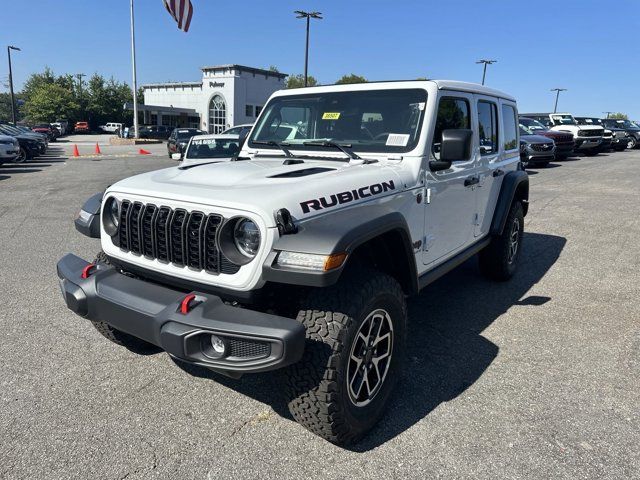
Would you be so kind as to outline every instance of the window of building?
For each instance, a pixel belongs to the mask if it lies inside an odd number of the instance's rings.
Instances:
[[[246,105],[245,108],[245,116],[249,117],[253,117],[254,115],[254,109],[253,105]]]
[[[466,99],[453,97],[443,97],[440,101],[436,122],[432,146],[432,154],[435,159],[440,159],[440,148],[442,140],[442,131],[450,129],[470,129],[470,123],[469,104]]]
[[[263,108],[262,106],[256,106],[255,109],[255,115],[257,118],[260,114]]]
[[[226,105],[223,98],[219,95],[215,95],[210,102],[209,111],[209,133],[218,134],[226,129]]]
[[[498,122],[498,114],[496,104],[485,101],[478,101],[478,108],[479,133],[480,151],[482,156],[496,154],[498,151],[497,126]]]
[[[517,131],[518,126],[516,112],[514,107],[510,105],[502,105],[502,110],[503,130],[504,134],[503,145],[505,151],[513,150],[518,148]]]

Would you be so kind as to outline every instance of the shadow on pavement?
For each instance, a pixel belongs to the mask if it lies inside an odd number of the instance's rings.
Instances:
[[[403,381],[399,385],[381,422],[362,441],[347,448],[356,452],[364,452],[380,446],[408,429],[425,417],[442,403],[454,399],[477,381],[497,356],[499,347],[481,335],[483,331],[514,305],[539,306],[553,300],[544,296],[523,296],[544,277],[558,259],[566,243],[566,238],[534,233],[525,233],[519,270],[510,281],[502,283],[491,282],[482,277],[474,257],[422,291],[420,295],[409,300],[409,319]],[[194,376],[213,379],[229,388],[269,405],[279,414],[286,418],[291,418],[285,402],[281,397],[275,372],[257,375],[247,375],[238,380],[233,380],[200,367],[176,362],[184,370]]]

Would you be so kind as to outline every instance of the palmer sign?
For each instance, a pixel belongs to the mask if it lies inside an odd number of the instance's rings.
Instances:
[[[224,87],[225,83],[223,82],[216,82],[210,81],[209,84],[210,88],[220,88]]]

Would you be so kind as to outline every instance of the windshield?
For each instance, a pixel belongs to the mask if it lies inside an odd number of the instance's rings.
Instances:
[[[575,120],[572,115],[571,115],[565,114],[567,115],[552,115],[551,117],[555,124],[564,125],[575,125],[577,124]]]
[[[581,117],[583,118],[576,118],[577,124],[580,125],[591,125],[598,126],[602,123],[600,119],[596,118],[587,118]]]
[[[196,129],[191,129],[193,130],[178,130],[177,134],[177,138],[180,140],[186,140],[196,135],[200,135],[205,133],[201,131]]]
[[[628,120],[616,120],[616,126],[619,128],[638,128],[638,126],[632,122]]]
[[[544,130],[547,130],[547,127],[546,127],[541,123],[535,120],[526,118],[520,118],[519,121],[520,126],[525,128],[531,131],[532,132]]]
[[[263,142],[284,142],[300,150],[317,150],[317,146],[305,146],[304,142],[319,142],[328,141],[346,145],[352,145],[353,150],[365,152],[406,152],[412,150],[418,142],[427,96],[426,91],[419,89],[398,89],[392,90],[334,92],[276,97],[268,104],[250,138],[248,146],[264,148]]]
[[[520,135],[535,135],[535,131],[521,124],[520,123],[519,128]]]
[[[224,158],[230,158],[237,154],[239,150],[239,139],[226,139],[204,138],[205,139],[192,138],[185,156],[188,159],[201,159]]]

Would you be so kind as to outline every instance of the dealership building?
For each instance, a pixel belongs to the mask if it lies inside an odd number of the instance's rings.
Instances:
[[[144,85],[144,105],[139,105],[139,122],[149,125],[162,125],[199,128],[212,133],[219,133],[231,126],[248,123],[253,123],[272,93],[285,87],[286,74],[263,69],[237,65],[222,65],[202,68],[202,80],[198,82],[165,83]]]

